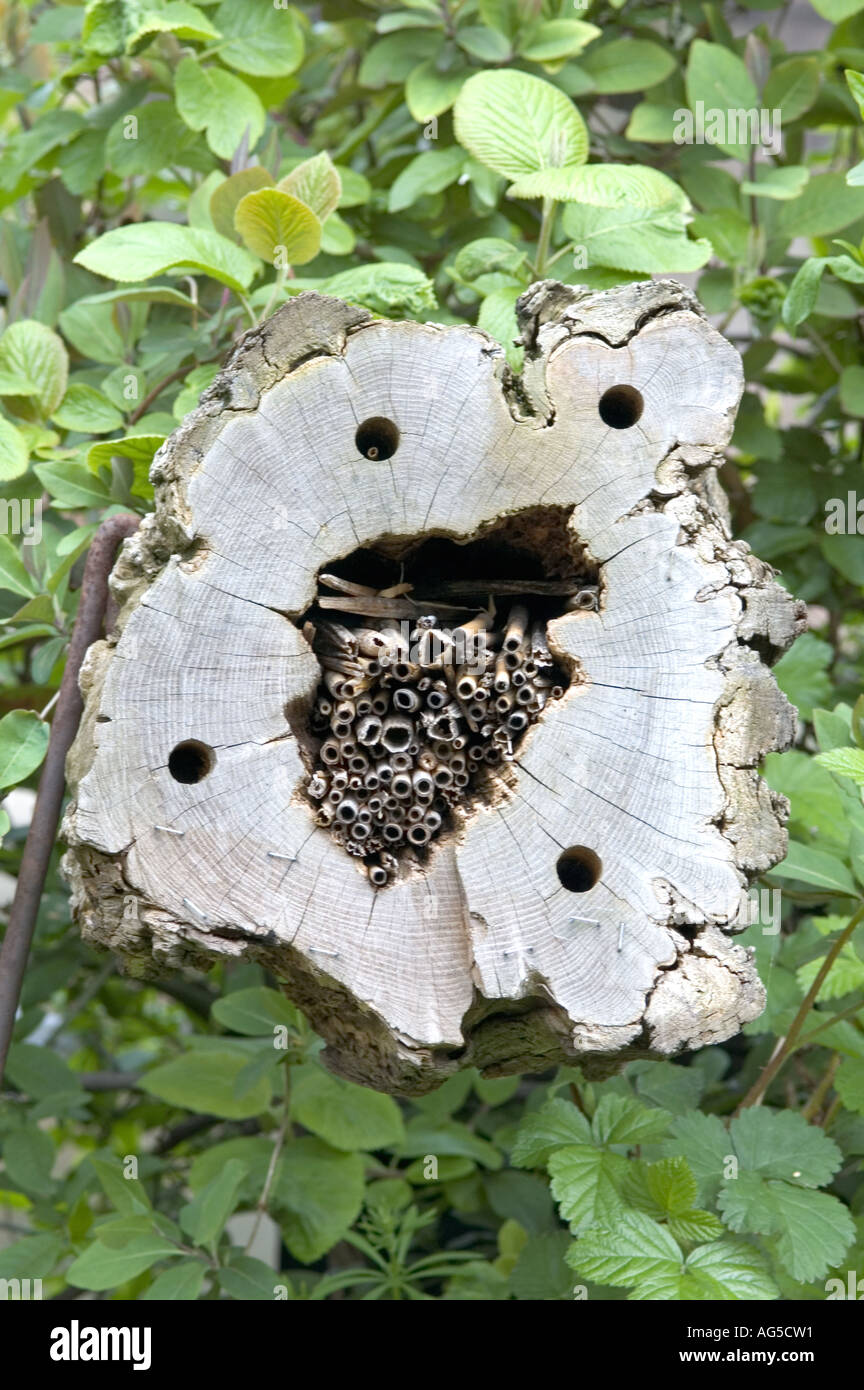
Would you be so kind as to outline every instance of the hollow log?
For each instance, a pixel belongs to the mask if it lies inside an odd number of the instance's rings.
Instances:
[[[765,997],[749,953],[732,941],[748,882],[784,856],[786,803],[758,777],[758,760],[791,741],[795,716],[768,668],[804,625],[803,611],[743,542],[732,539],[716,469],[743,388],[740,360],[683,286],[662,280],[595,293],[542,281],[518,302],[525,368],[517,378],[493,340],[474,328],[382,321],[336,300],[304,292],[240,342],[218,379],[154,459],[155,511],[124,546],[111,581],[120,612],[114,632],[91,649],[81,677],[87,709],[68,767],[73,794],[64,826],[74,910],[86,938],[124,956],[126,969],[142,976],[231,959],[266,965],[327,1041],[325,1060],[345,1076],[392,1093],[422,1093],[467,1065],[494,1076],[576,1061],[598,1076],[632,1058],[667,1056],[727,1039],[761,1011]]]

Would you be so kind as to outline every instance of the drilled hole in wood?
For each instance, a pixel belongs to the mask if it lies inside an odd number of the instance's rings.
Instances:
[[[402,860],[424,863],[436,841],[454,829],[463,813],[496,798],[528,730],[571,684],[571,674],[551,652],[546,635],[549,620],[572,612],[580,622],[598,603],[598,574],[568,527],[569,509],[532,507],[463,544],[443,537],[420,537],[409,543],[387,540],[337,561],[319,572],[319,597],[298,623],[321,664],[322,676],[307,722],[296,730],[308,764],[306,791],[319,826],[327,829],[348,853],[363,860],[373,886],[382,888],[396,877]]]
[[[356,433],[355,440],[358,451],[370,460],[386,460],[393,456],[399,445],[399,430],[392,421],[384,417],[372,417],[362,423]]]
[[[616,429],[628,429],[635,425],[643,414],[644,402],[641,392],[629,385],[617,385],[607,390],[600,399],[598,407],[599,413],[605,424]]]
[[[186,740],[176,745],[169,755],[168,766],[171,776],[180,783],[191,784],[201,781],[210,773],[215,765],[215,751],[207,745],[197,740]]]
[[[602,872],[602,863],[598,855],[587,846],[572,846],[563,852],[557,860],[556,869],[561,884],[568,892],[581,893],[587,892],[596,885]]]

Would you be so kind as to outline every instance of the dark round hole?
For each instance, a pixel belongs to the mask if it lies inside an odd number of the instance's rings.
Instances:
[[[188,740],[177,744],[169,755],[168,764],[169,772],[176,781],[187,784],[198,783],[211,772],[215,764],[215,753],[209,746],[196,740]]]
[[[357,450],[368,459],[377,461],[389,459],[395,453],[399,443],[399,430],[392,421],[384,417],[372,417],[362,423],[356,433],[355,439]]]
[[[601,860],[593,850],[584,846],[573,846],[564,851],[557,860],[556,869],[561,884],[567,891],[581,893],[589,891],[599,880],[602,870]]]
[[[627,429],[636,424],[642,415],[644,403],[641,393],[635,388],[629,385],[619,385],[610,388],[602,395],[598,407],[601,418],[608,426],[617,429]]]

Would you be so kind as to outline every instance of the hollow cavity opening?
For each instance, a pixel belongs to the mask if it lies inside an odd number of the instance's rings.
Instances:
[[[318,825],[327,829],[348,853],[363,861],[372,884],[379,889],[395,879],[403,862],[424,863],[433,845],[455,829],[461,817],[493,795],[529,730],[566,692],[572,677],[549,648],[548,621],[568,613],[584,613],[598,606],[598,576],[568,524],[570,508],[531,508],[493,526],[468,542],[426,535],[408,543],[387,538],[322,567],[316,601],[297,622],[321,665],[321,680],[303,728],[296,730],[309,767],[306,789]]]

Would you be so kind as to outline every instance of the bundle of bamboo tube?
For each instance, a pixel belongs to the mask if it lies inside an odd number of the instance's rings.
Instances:
[[[305,790],[316,807],[316,824],[326,827],[347,852],[363,859],[373,886],[384,887],[396,874],[404,852],[420,854],[443,828],[454,805],[470,798],[475,782],[513,758],[517,744],[549,700],[562,698],[567,682],[548,649],[544,623],[532,619],[527,603],[515,602],[499,618],[494,602],[455,628],[443,626],[441,610],[454,611],[446,604],[407,620],[378,616],[384,603],[398,613],[409,600],[370,592],[339,603],[345,622],[329,616],[337,601],[322,600],[326,615],[306,624],[303,631],[320,661],[323,677],[310,719],[318,750]],[[376,627],[367,625],[363,612],[375,614]]]

